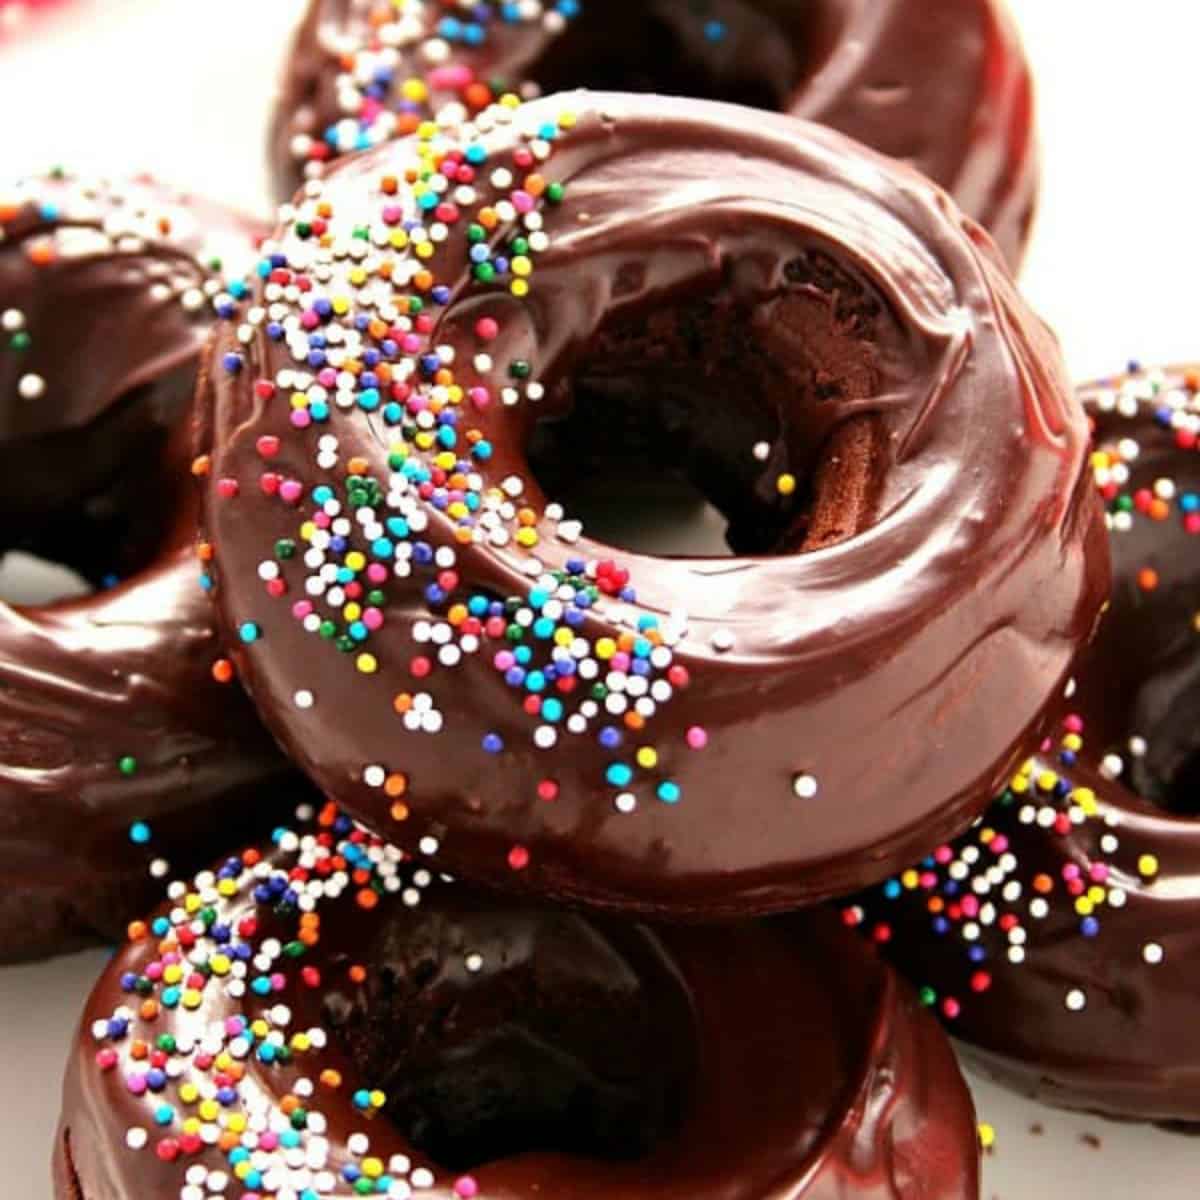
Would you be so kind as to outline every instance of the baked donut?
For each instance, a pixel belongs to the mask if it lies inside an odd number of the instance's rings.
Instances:
[[[1095,644],[1086,652],[1054,743],[1017,775],[977,828],[849,911],[917,983],[988,1072],[1049,1102],[1122,1116],[1194,1123],[1200,1119],[1200,1053],[1191,1034],[1200,975],[1195,933],[1200,914],[1200,563],[1200,398],[1200,370],[1141,371],[1081,390],[1096,427],[1093,463],[1097,485],[1108,507],[1114,563],[1113,595]]]
[[[784,112],[831,126],[886,154],[906,160],[952,192],[962,209],[989,228],[1010,264],[1018,263],[1031,223],[1038,178],[1030,73],[1015,28],[1001,0],[637,0],[533,0],[520,4],[449,5],[428,0],[311,0],[285,64],[269,145],[280,200],[290,198],[304,178],[318,178],[333,158],[409,132],[453,103],[476,112],[508,89],[528,91],[531,82],[550,92],[580,87],[683,95],[736,102]]]
[[[1019,298],[988,241],[921,177],[821,128],[764,113],[748,131],[741,109],[709,102],[580,93],[487,111],[478,125],[390,145],[346,164],[297,209],[286,210],[241,319],[218,326],[200,399],[206,542],[218,610],[240,673],[267,724],[325,793],[408,850],[437,846],[446,868],[473,880],[626,909],[706,916],[786,909],[874,882],[967,824],[1025,754],[1107,592],[1106,539],[1086,467],[1086,428],[1052,338]],[[572,411],[616,412],[640,408],[661,472],[677,468],[728,517],[735,559],[651,558],[593,542],[541,487],[525,451],[534,434]],[[557,466],[579,461],[580,438],[559,441]]]
[[[270,828],[271,808],[262,801],[275,789],[299,784],[235,687],[226,686],[233,670],[222,656],[195,556],[195,489],[190,477],[185,395],[195,380],[201,340],[224,302],[219,278],[198,263],[190,250],[201,241],[193,211],[139,185],[118,191],[58,178],[23,188],[21,205],[3,208],[0,271],[5,346],[0,352],[0,502],[5,539],[103,578],[115,565],[132,573],[121,583],[83,598],[32,607],[0,606],[0,962],[64,950],[96,937],[119,937],[129,918],[147,909],[171,865],[193,871],[238,837]],[[184,242],[166,239],[168,222]]]
[[[976,1200],[978,1151],[971,1101],[947,1040],[904,985],[827,911],[718,930],[651,927],[508,902],[446,882],[355,828],[328,807],[314,828],[278,832],[268,847],[233,856],[174,895],[108,966],[88,1002],[68,1069],[54,1168],[58,1200],[371,1196],[495,1200],[558,1196],[581,1200],[676,1196],[697,1200],[849,1200]]]
[[[146,557],[147,549],[161,542],[173,519],[172,507],[161,498],[179,483],[163,474],[167,436],[183,420],[194,385],[199,354],[216,306],[224,311],[221,260],[227,254],[238,272],[254,263],[254,240],[265,231],[246,219],[215,204],[181,195],[147,178],[124,182],[90,180],[64,171],[0,185],[0,514],[0,551],[23,548],[71,566],[95,583]]]

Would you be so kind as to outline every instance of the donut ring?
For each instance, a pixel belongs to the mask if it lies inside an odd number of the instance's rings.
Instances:
[[[1095,478],[1109,511],[1114,563],[1113,597],[1095,645],[1085,653],[1055,746],[1021,771],[977,828],[851,911],[950,1020],[950,1027],[988,1071],[1020,1090],[1053,1103],[1126,1117],[1194,1123],[1200,1119],[1200,1054],[1191,1035],[1200,967],[1196,957],[1200,832],[1196,767],[1200,748],[1196,709],[1200,688],[1200,543],[1200,458],[1195,451],[1200,428],[1200,370],[1174,368],[1131,375],[1080,391],[1096,426]]]
[[[319,178],[332,158],[415,130],[419,121],[456,102],[476,111],[497,97],[492,81],[507,87],[531,79],[549,93],[579,87],[692,95],[773,109],[831,126],[881,152],[906,161],[952,192],[962,209],[990,229],[1009,263],[1019,262],[1030,226],[1038,180],[1031,79],[1015,27],[1000,0],[819,0],[801,5],[786,0],[572,0],[569,10],[548,0],[522,5],[520,14],[502,15],[492,5],[478,5],[468,14],[448,15],[444,5],[419,0],[311,0],[287,60],[269,143],[279,199],[290,198],[304,178]]]
[[[220,326],[201,403],[205,512],[219,612],[242,677],[267,724],[324,791],[408,849],[433,852],[465,878],[617,907],[682,915],[778,910],[838,894],[886,873],[967,822],[1031,746],[1030,735],[1094,623],[1107,580],[1101,517],[1085,473],[1086,427],[1047,331],[1025,308],[989,247],[928,183],[830,132],[767,114],[748,132],[740,109],[704,102],[581,93],[487,114],[488,130],[393,144],[349,163],[281,226],[244,322]],[[573,379],[593,412],[625,387],[672,432],[658,439],[730,519],[735,560],[647,558],[593,542],[542,491],[524,454],[535,423],[567,415]],[[444,194],[401,185],[408,173],[456,168],[474,160],[472,184]],[[451,221],[428,235],[413,214],[434,208]],[[864,764],[861,746],[888,748]]]
[[[647,927],[504,903],[400,864],[400,856],[327,811],[319,828],[277,834],[274,846],[233,857],[177,895],[107,967],[88,1003],[69,1065],[54,1167],[58,1200],[164,1200],[190,1194],[426,1197],[447,1200],[569,1196],[574,1200],[682,1196],[695,1200],[841,1200],[976,1200],[979,1155],[971,1101],[947,1040],[905,987],[827,912],[717,930]]]
[[[199,215],[160,189],[95,187],[67,177],[23,185],[20,206],[1,205],[0,292],[4,297],[4,345],[0,352],[0,502],[12,505],[3,528],[19,544],[103,578],[124,551],[135,571],[124,583],[84,598],[29,608],[0,604],[0,961],[65,950],[99,935],[114,938],[160,889],[168,858],[193,871],[236,835],[268,826],[267,805],[243,810],[241,802],[294,778],[236,689],[220,684],[232,671],[221,654],[195,556],[195,506],[186,450],[161,444],[172,422],[182,430],[188,379],[194,383],[202,337],[211,324],[220,283],[195,260]]]
[[[265,231],[224,208],[174,192],[148,178],[116,183],[60,172],[0,186],[0,506],[4,518],[0,550],[25,549],[69,565],[95,583],[145,558],[169,530],[174,513],[160,500],[178,486],[162,467],[168,435],[182,422],[194,387],[197,361],[211,322],[223,252],[252,262],[253,240]]]

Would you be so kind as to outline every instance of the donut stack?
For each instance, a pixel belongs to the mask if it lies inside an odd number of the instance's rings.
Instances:
[[[633,1200],[965,1200],[979,1196],[977,1123],[940,1016],[990,1071],[1054,1102],[1183,1122],[1200,1113],[1200,1066],[1180,1052],[1191,993],[1193,722],[1197,596],[1188,540],[1200,531],[1200,371],[1141,372],[1074,394],[1054,340],[1013,284],[1037,187],[1029,76],[1009,18],[993,0],[642,0],[312,0],[287,58],[269,150],[282,204],[271,227],[142,180],[112,185],[58,173],[0,191],[0,498],[11,515],[1,542],[69,566],[96,589],[82,598],[0,610],[0,914],[8,959],[49,953],[122,930],[125,941],[93,990],[71,1055],[52,1167],[59,1200],[316,1200],[327,1197]],[[728,555],[680,555],[631,546],[682,488],[724,525]]]

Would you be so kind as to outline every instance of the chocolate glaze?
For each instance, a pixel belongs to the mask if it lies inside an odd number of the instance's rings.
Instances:
[[[988,242],[924,179],[820,128],[765,114],[747,131],[741,109],[703,102],[580,93],[538,101],[484,137],[490,171],[526,146],[521,132],[576,108],[577,124],[558,134],[539,173],[567,185],[562,201],[538,209],[545,236],[526,300],[467,277],[464,217],[423,264],[447,291],[412,346],[446,346],[464,394],[447,452],[467,508],[455,534],[411,416],[380,406],[378,370],[415,371],[408,408],[435,402],[416,348],[404,363],[402,324],[378,323],[380,364],[362,384],[336,368],[376,343],[338,349],[339,323],[312,306],[351,293],[345,257],[296,281],[290,266],[311,259],[310,219],[324,220],[327,245],[413,210],[411,196],[379,197],[380,180],[409,166],[417,146],[400,142],[346,164],[311,205],[269,245],[279,290],[291,279],[295,299],[217,330],[202,407],[207,532],[213,540],[217,604],[243,678],[267,723],[321,788],[403,845],[439,842],[445,863],[466,878],[623,908],[683,915],[769,911],[815,901],[879,878],[968,822],[1030,746],[1044,709],[1091,630],[1109,578],[1100,512],[1083,469],[1087,431],[1051,336],[1020,300]],[[588,541],[542,494],[523,457],[534,423],[570,412],[574,368],[585,376],[606,331],[651,313],[688,315],[689,304],[753,332],[741,362],[723,362],[721,340],[699,333],[692,353],[712,363],[710,406],[737,397],[770,430],[761,462],[747,443],[716,449],[736,473],[749,464],[756,517],[786,531],[769,558],[651,559]],[[583,689],[565,692],[561,737],[551,746],[504,656],[523,620],[533,632],[529,671],[556,666],[533,609],[544,571],[574,574],[596,594],[569,633],[615,698],[590,707]],[[344,568],[343,580],[378,574],[380,628],[355,641],[339,595],[332,602],[308,576]],[[652,627],[662,654],[641,668],[646,691],[611,673],[602,639],[628,637],[631,673],[641,630]],[[471,598],[514,605],[464,644],[446,619]],[[306,551],[305,519],[347,503],[357,516]]]
[[[55,174],[0,193],[0,337],[0,500],[5,548],[20,546],[71,565],[94,580],[120,569],[133,572],[120,586],[79,600],[22,609],[0,604],[0,962],[64,950],[99,936],[113,938],[159,892],[149,869],[194,868],[237,836],[268,827],[272,808],[260,798],[295,777],[236,688],[218,684],[211,673],[221,651],[195,561],[195,517],[184,416],[220,284],[208,256],[227,243],[250,257],[248,226],[213,205],[186,200],[148,181],[116,186]],[[42,380],[39,395],[21,396],[22,379]]]
[[[1200,743],[1197,614],[1200,610],[1200,458],[1194,449],[1200,428],[1200,371],[1182,368],[1136,374],[1082,389],[1100,453],[1096,478],[1109,505],[1114,567],[1112,598],[1095,643],[1081,659],[1075,692],[1065,700],[1062,738],[1007,790],[976,830],[854,913],[886,941],[887,954],[954,1016],[949,1026],[987,1070],[1012,1086],[1050,1102],[1127,1117],[1190,1122],[1200,1121],[1200,1057],[1193,1034],[1199,966],[1196,932],[1200,919],[1200,836],[1195,769]],[[1097,886],[1093,906],[1077,910],[1070,876],[1076,875],[1089,888]],[[1161,512],[1150,516],[1147,508],[1158,481],[1171,481]],[[972,914],[960,911],[963,895],[979,903],[977,939],[969,937]],[[955,863],[969,863],[957,896],[946,894]],[[1127,438],[1136,446],[1136,459],[1118,449]],[[1158,584],[1148,591],[1143,571],[1156,571]],[[1039,918],[1030,908],[1040,900],[1047,911]]]
[[[247,263],[260,227],[220,206],[179,194],[147,178],[114,184],[58,173],[0,187],[0,460],[0,551],[18,547],[69,564],[95,582],[144,561],[169,528],[173,507],[161,501],[176,485],[161,466],[169,431],[180,423],[193,388],[199,353],[213,318],[213,298],[221,291],[214,265],[225,251]]]
[[[320,177],[330,158],[410,130],[410,120],[461,99],[467,81],[531,81],[548,92],[579,87],[686,95],[757,105],[826,124],[921,170],[952,193],[962,208],[991,230],[1009,263],[1018,263],[1028,232],[1038,180],[1030,75],[1015,28],[1003,4],[993,0],[816,0],[582,0],[580,14],[566,22],[546,3],[516,25],[489,16],[482,45],[449,44],[448,59],[428,47],[448,13],[439,3],[410,3],[402,17],[381,0],[311,0],[286,64],[269,144],[279,196],[289,198],[305,177]],[[415,106],[403,91],[405,80],[435,71],[429,102]],[[467,69],[465,81],[446,71],[447,64]]]
[[[320,1195],[357,1196],[343,1168],[369,1172],[372,1157],[392,1181],[408,1181],[430,1200],[519,1200],[536,1195],[611,1200],[679,1195],[699,1200],[974,1200],[978,1195],[978,1154],[971,1101],[948,1044],[905,987],[826,912],[721,930],[656,929],[523,906],[432,879],[337,823],[348,841],[318,849],[308,833],[270,854],[254,877],[235,859],[217,875],[238,880],[234,896],[218,897],[212,875],[197,894],[212,910],[210,929],[188,952],[193,965],[253,948],[244,979],[216,970],[194,999],[148,1020],[132,1012],[167,995],[164,986],[149,984],[173,923],[194,924],[183,912],[117,956],[91,994],[70,1060],[55,1156],[56,1195],[63,1200],[176,1198],[183,1182],[232,1168],[225,1151],[181,1130],[185,1115],[208,1119],[180,1096],[189,1082],[211,1095],[232,1062],[245,1070],[215,1110],[214,1131],[254,1105],[273,1131],[298,1130],[295,1149],[273,1148],[252,1131],[246,1140],[265,1190],[323,1184],[310,1173],[328,1171]],[[602,1158],[541,1141],[549,1123],[538,1094],[555,1097],[564,1078],[583,1138],[602,1124],[603,1100],[634,1086],[634,1114],[656,1095],[672,1114],[655,1141],[632,1156]],[[421,1153],[403,1130],[465,1124],[467,1164],[450,1170]],[[242,1021],[268,1020],[280,1044],[296,1047],[286,1063],[235,1047]],[[156,1065],[136,1048],[173,1034],[178,1043],[159,1065],[171,1082],[134,1094]],[[478,1129],[498,1112],[510,1122],[481,1161]],[[303,1123],[280,1116],[287,1095],[302,1096]],[[128,1148],[129,1129],[149,1132],[144,1149]],[[255,980],[276,975],[266,999],[256,997]],[[153,1112],[166,1103],[178,1116],[157,1126]],[[313,912],[301,926],[296,905],[302,900]],[[278,947],[305,945],[298,960]],[[378,900],[364,911],[363,890]]]

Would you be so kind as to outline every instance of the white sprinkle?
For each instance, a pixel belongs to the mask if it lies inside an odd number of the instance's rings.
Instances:
[[[718,629],[711,635],[710,643],[715,650],[723,653],[732,649],[735,643],[735,639],[733,633],[727,629]]]
[[[309,709],[313,707],[314,701],[314,696],[312,692],[308,690],[299,690],[294,695],[294,702],[297,708],[304,709]]]
[[[1064,1000],[1065,1006],[1069,1011],[1076,1012],[1082,1011],[1086,1006],[1087,1001],[1085,993],[1079,989],[1073,989],[1067,993]]]
[[[792,787],[794,794],[800,799],[810,799],[816,796],[819,786],[816,777],[808,773],[800,773],[793,778]]]
[[[1164,958],[1164,950],[1161,944],[1150,942],[1143,947],[1142,956],[1145,962],[1150,965],[1157,965],[1161,964]]]
[[[21,398],[27,400],[34,400],[43,396],[46,390],[45,380],[39,375],[30,373],[23,376],[18,383],[18,393]]]

